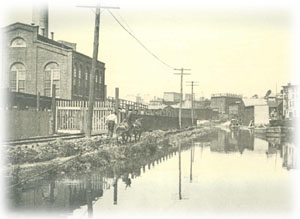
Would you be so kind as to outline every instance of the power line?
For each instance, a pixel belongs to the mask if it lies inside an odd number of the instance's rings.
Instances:
[[[121,15],[121,14],[116,11],[116,13],[121,19],[124,24],[125,22],[126,27],[130,30],[128,31],[131,31],[132,34],[135,34],[133,30],[128,24],[125,20]]]
[[[131,36],[139,43],[142,47],[156,59],[163,64],[169,68],[174,69],[174,68],[162,60],[147,48],[140,40],[125,27],[121,23],[114,15],[109,9],[108,11],[120,26]]]

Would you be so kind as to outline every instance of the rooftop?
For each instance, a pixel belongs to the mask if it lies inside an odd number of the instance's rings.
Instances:
[[[88,58],[92,58],[91,57],[77,51],[73,48],[62,43],[60,42],[66,42],[68,41],[63,41],[59,42],[41,35],[37,33],[39,32],[37,31],[36,30],[37,36],[37,40],[42,42],[50,44],[64,49],[68,49],[72,50],[72,51],[84,56]],[[30,31],[34,31],[38,26],[34,25],[31,25],[19,22],[17,22],[12,24],[11,24],[7,26],[3,27],[3,29],[13,29],[13,27],[20,28],[26,29]],[[98,60],[100,63],[104,64],[104,63]]]
[[[290,87],[299,87],[299,85],[293,85],[290,83],[286,84],[288,85],[283,86],[281,86],[285,88]]]
[[[258,98],[244,98],[241,100],[243,100],[245,107],[251,106],[266,105],[267,105],[267,101],[266,99]]]
[[[213,93],[211,97],[232,97],[237,98],[241,98],[244,96],[240,95],[231,93],[215,93],[214,95]]]

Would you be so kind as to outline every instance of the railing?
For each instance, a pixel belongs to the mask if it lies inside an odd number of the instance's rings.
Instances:
[[[130,107],[128,108],[135,110],[144,109],[148,109],[148,105],[146,105],[144,104],[131,101],[122,99],[119,99],[119,108],[126,109],[126,107]],[[106,100],[109,102],[113,102],[113,103],[115,102],[115,98],[111,97],[107,97]]]

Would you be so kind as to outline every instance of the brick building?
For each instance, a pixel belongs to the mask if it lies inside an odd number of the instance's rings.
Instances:
[[[172,92],[164,92],[163,97],[163,102],[168,105],[171,105],[176,104],[180,102],[181,97],[180,93]]]
[[[281,86],[283,87],[283,117],[286,119],[290,120],[295,118],[299,118],[299,110],[297,110],[297,105],[299,101],[299,86],[297,85],[293,85],[289,83],[285,86]]]
[[[211,101],[211,108],[214,109],[219,110],[217,111],[221,114],[229,114],[229,105],[230,105],[237,102],[242,100],[242,96],[240,95],[226,93],[224,94],[212,94]]]
[[[89,93],[89,81],[92,62],[92,58],[76,51],[76,44],[63,41],[55,41],[53,32],[50,39],[47,34],[49,32],[42,28],[43,32],[37,25],[30,25],[22,23],[15,23],[2,28],[3,39],[2,43],[4,52],[2,70],[5,87],[9,87],[10,91],[37,95],[39,91],[41,96],[52,96],[52,85],[56,84],[56,97],[64,99],[75,100],[87,100]],[[105,73],[105,64],[97,60],[95,82],[95,100],[104,100],[106,96]]]
[[[243,118],[244,111],[245,106],[243,101],[241,100],[242,101],[237,101],[231,104],[229,104],[229,111],[228,109],[229,115],[229,119],[241,119],[242,116]]]

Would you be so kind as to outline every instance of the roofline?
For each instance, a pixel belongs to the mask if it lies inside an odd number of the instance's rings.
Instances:
[[[5,29],[7,29],[12,26],[18,25],[18,24],[33,28],[37,28],[39,26],[35,25],[32,25],[19,22],[14,22],[16,23],[13,23],[3,27],[0,28]]]
[[[253,104],[255,105],[250,105],[246,106],[245,104],[245,107],[249,107],[260,106],[268,106],[268,104]]]
[[[73,50],[73,52],[86,57],[87,58],[91,59],[93,58],[89,56],[75,50]],[[100,62],[97,58],[97,62],[98,62],[104,65],[104,69],[105,67],[105,63],[101,61]]]
[[[299,85],[290,85],[292,84],[289,85],[281,86],[285,88],[288,87],[299,87]]]
[[[52,45],[57,47],[66,49],[71,50],[74,52],[84,56],[90,59],[92,59],[93,58],[89,56],[77,51],[70,47],[66,45],[52,39],[41,35],[37,33],[37,41],[40,42],[44,43],[48,43]],[[16,22],[1,28],[6,30],[9,29],[11,27],[18,25],[22,25],[27,27],[32,28],[32,30],[36,29],[39,27],[36,25],[31,25],[19,22]],[[97,60],[97,62],[103,65],[105,69],[105,63],[101,61]],[[44,38],[48,41],[47,42],[43,41],[43,37]],[[62,46],[60,46],[56,44],[60,44]],[[41,39],[38,39],[39,38]]]
[[[45,43],[48,43],[52,45],[57,47],[66,49],[70,50],[74,50],[71,47],[67,46],[66,45],[51,39],[51,38],[46,37],[39,34],[38,33],[37,41]],[[42,40],[45,39],[45,41]]]

